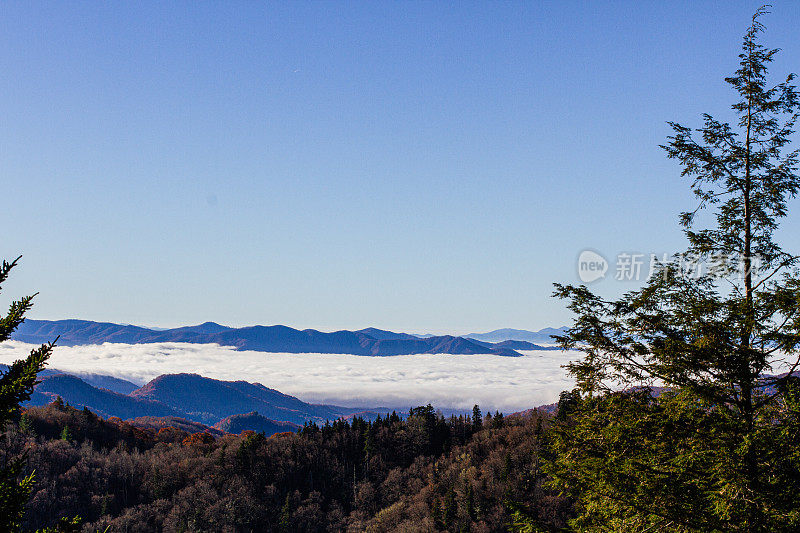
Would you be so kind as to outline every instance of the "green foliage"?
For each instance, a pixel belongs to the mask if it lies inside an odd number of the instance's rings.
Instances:
[[[22,471],[25,463],[23,459],[15,459],[0,470],[0,512],[7,513],[0,516],[0,525],[7,531],[13,532],[20,529],[26,503],[31,489],[34,483],[32,474],[22,477]]]
[[[557,419],[560,421],[566,420],[576,409],[580,404],[581,397],[579,390],[574,390],[572,391],[562,391],[560,394],[557,406]]]
[[[60,439],[67,442],[72,442],[73,438],[69,428],[68,426],[64,426],[60,434]]]
[[[643,288],[614,301],[602,299],[584,286],[557,286],[555,296],[567,299],[577,318],[573,327],[559,340],[564,347],[584,350],[585,357],[567,366],[578,382],[578,391],[562,394],[548,469],[557,484],[579,500],[581,515],[573,524],[580,530],[617,531],[797,531],[800,527],[800,484],[793,376],[767,376],[786,355],[794,356],[792,371],[798,367],[797,348],[800,343],[800,278],[796,269],[798,258],[783,251],[773,238],[780,219],[787,214],[787,203],[800,189],[797,150],[786,152],[800,109],[792,74],[775,86],[767,86],[767,68],[777,51],[759,45],[761,8],[744,36],[739,70],[727,80],[739,97],[731,108],[740,118],[735,126],[704,114],[703,128],[696,130],[670,122],[674,132],[664,150],[680,163],[700,203],[695,211],[680,216],[689,244],[686,252],[663,264]],[[683,266],[688,261],[716,262],[716,268],[688,273]],[[706,228],[697,228],[697,212],[714,208],[713,224]],[[654,383],[668,388],[661,394],[646,387]],[[719,261],[735,257],[737,265]],[[611,392],[628,387],[625,393]]]
[[[80,517],[68,518],[63,517],[54,526],[36,530],[36,533],[77,533],[81,531],[81,521]],[[107,533],[108,528],[105,529],[103,533]]]
[[[35,431],[29,417],[24,412],[20,418],[19,424],[19,429],[21,433],[31,436],[35,436]]]
[[[580,530],[613,531],[634,531],[658,528],[667,531],[796,531],[800,512],[800,446],[799,405],[794,397],[761,411],[754,430],[748,430],[731,409],[707,403],[685,391],[664,393],[655,398],[648,389],[614,393],[584,399],[574,415],[554,428],[551,434],[553,457],[550,469],[571,494],[582,502],[581,516],[573,525]],[[752,480],[747,470],[742,468],[753,449],[759,450],[757,476]],[[754,514],[760,518],[758,523],[751,521]]]
[[[281,509],[278,521],[278,527],[279,531],[286,532],[291,531],[291,519],[290,496],[287,494],[283,505]]]
[[[547,527],[539,524],[535,516],[518,503],[512,502],[507,502],[507,506],[511,514],[511,522],[509,525],[509,530],[515,533],[540,533],[548,531],[565,531],[565,528]]]
[[[32,350],[26,359],[15,361],[0,378],[0,430],[19,415],[20,404],[29,399],[36,381],[37,373],[44,368],[45,363],[53,348],[53,344],[47,344]],[[33,483],[33,474],[22,476],[25,459],[24,455],[10,461],[0,469],[0,530],[12,532],[20,529],[26,502]],[[0,342],[6,341],[23,321],[25,313],[31,308],[34,294],[12,302],[6,315],[0,318]],[[6,281],[13,268],[17,265],[19,258],[11,262],[3,261],[0,267],[0,286]]]

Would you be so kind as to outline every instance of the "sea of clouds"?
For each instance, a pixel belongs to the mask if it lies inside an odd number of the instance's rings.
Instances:
[[[231,347],[209,344],[172,343],[132,344],[104,343],[106,344],[55,348],[47,367],[67,372],[106,374],[125,379],[141,385],[161,374],[188,372],[217,379],[256,382],[312,403],[328,403],[349,406],[399,406],[432,404],[442,408],[469,408],[476,403],[488,409],[512,412],[555,402],[560,391],[572,388],[574,382],[561,366],[581,356],[578,352],[548,351],[523,352],[525,357],[506,357],[491,355],[468,355],[428,354],[376,357],[336,354],[293,354],[238,351]],[[16,340],[0,343],[0,363],[10,363],[27,355],[33,346]]]

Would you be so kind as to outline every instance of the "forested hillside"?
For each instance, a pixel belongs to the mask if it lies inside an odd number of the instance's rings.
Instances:
[[[253,432],[220,437],[173,428],[143,429],[117,419],[104,420],[89,412],[58,403],[28,409],[8,431],[9,454],[28,453],[27,472],[37,472],[24,524],[30,529],[54,525],[60,517],[82,517],[84,531],[181,531],[503,531],[514,521],[513,510],[520,508],[543,524],[562,527],[571,513],[571,503],[543,485],[545,478],[538,467],[549,416],[535,412],[525,417],[482,416],[443,418],[429,406],[416,408],[403,419],[396,414],[370,422],[358,418],[320,426],[313,424],[269,437]]]

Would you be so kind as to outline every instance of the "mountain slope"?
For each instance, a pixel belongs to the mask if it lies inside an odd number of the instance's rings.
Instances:
[[[513,350],[533,351],[536,350],[561,350],[560,346],[544,346],[535,344],[527,341],[509,340],[500,342],[494,344],[495,349],[503,348]]]
[[[135,427],[159,430],[165,428],[171,427],[191,433],[201,433],[205,432],[215,436],[222,436],[225,432],[216,428],[182,418],[173,416],[160,417],[142,416],[126,420],[126,422]]]
[[[67,373],[76,376],[93,387],[106,389],[118,393],[126,395],[139,388],[139,386],[129,381],[112,376],[93,373],[85,373],[65,372],[55,371],[61,373]]]
[[[285,421],[301,424],[308,420],[318,421],[333,420],[347,414],[353,410],[337,408],[333,406],[308,404],[296,398],[258,384],[253,384],[242,381],[224,381],[207,378],[194,374],[167,374],[156,378],[131,394],[132,398],[153,401],[168,405],[186,414],[186,418],[208,424],[213,424],[226,417],[255,411],[272,420]]]
[[[234,415],[225,418],[214,425],[215,429],[229,433],[238,434],[246,430],[262,432],[267,436],[283,432],[296,432],[301,426],[288,422],[277,422],[263,416],[256,412]]]
[[[49,404],[59,396],[67,403],[79,409],[84,407],[104,417],[114,416],[124,419],[163,417],[176,417],[203,424],[212,425],[227,417],[254,412],[276,424],[284,423],[301,424],[307,421],[322,422],[348,416],[356,412],[364,411],[364,407],[352,408],[306,403],[297,398],[266,387],[260,384],[241,381],[222,381],[191,374],[176,374],[159,376],[144,386],[127,395],[92,386],[74,375],[44,371],[27,405],[36,406]]]
[[[405,333],[400,333],[369,327],[355,332],[357,333],[361,333],[371,337],[377,340],[412,340],[420,337]]]
[[[93,387],[106,389],[110,391],[126,395],[140,387],[129,381],[109,375],[93,373],[77,372],[67,372],[60,370],[47,368],[38,373],[38,377],[41,378],[62,374],[68,374],[79,378]],[[4,364],[0,364],[0,372],[7,372],[9,367]]]
[[[75,376],[67,374],[57,374],[43,377],[36,386],[30,400],[26,405],[46,405],[60,396],[64,401],[79,409],[85,407],[98,414],[106,417],[115,416],[123,419],[144,416],[185,416],[181,412],[163,403],[144,398],[137,398],[92,386]]]

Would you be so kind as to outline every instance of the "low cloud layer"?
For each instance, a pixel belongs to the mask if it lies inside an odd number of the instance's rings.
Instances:
[[[376,357],[330,354],[284,354],[244,351],[214,344],[165,343],[150,344],[107,344],[56,348],[48,366],[69,372],[109,374],[141,385],[160,374],[190,372],[217,379],[256,382],[313,403],[330,403],[349,406],[389,406],[431,404],[439,407],[469,408],[475,403],[487,408],[511,412],[557,401],[558,392],[572,387],[573,383],[561,366],[580,355],[574,352],[550,351],[524,352],[525,356],[516,358],[487,355],[415,355]],[[14,341],[0,343],[0,363],[10,363],[27,355],[33,345]]]

